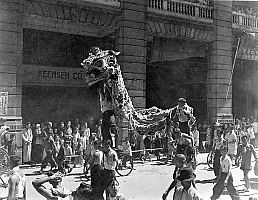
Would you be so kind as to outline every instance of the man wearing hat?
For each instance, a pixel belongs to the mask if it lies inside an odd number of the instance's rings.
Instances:
[[[190,129],[189,125],[193,125],[195,121],[195,117],[193,115],[193,108],[187,105],[186,100],[183,98],[179,98],[178,100],[178,104],[176,107],[172,108],[171,115],[170,113],[170,117],[173,121],[177,121],[179,122],[179,126],[180,130],[184,133],[190,134]]]
[[[184,199],[191,200],[203,200],[203,199],[198,191],[192,186],[192,182],[196,177],[197,176],[193,173],[193,169],[190,167],[185,167],[181,169],[179,177],[177,177],[177,180],[181,181],[182,186],[178,188],[176,188],[173,198],[173,200],[180,200]]]

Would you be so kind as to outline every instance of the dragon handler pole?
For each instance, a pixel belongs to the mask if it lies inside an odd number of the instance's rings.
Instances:
[[[231,72],[230,77],[228,84],[228,86],[225,100],[227,100],[229,92],[230,87],[232,84],[233,73],[234,71],[236,61],[237,55],[240,45],[241,40],[239,37],[238,39],[236,51],[234,57],[233,64]]]

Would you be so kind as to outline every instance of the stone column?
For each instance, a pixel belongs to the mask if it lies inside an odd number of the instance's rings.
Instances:
[[[19,15],[19,8],[20,0],[2,0],[0,3],[0,64],[0,92],[8,92],[8,111],[7,116],[16,116],[21,117],[21,87],[17,83],[17,69],[21,66],[22,62],[22,26],[20,21],[21,17]]]
[[[209,121],[214,122],[218,119],[221,114],[232,114],[232,86],[230,86],[228,96],[226,100],[226,96],[228,87],[228,82],[230,78],[231,74],[232,66],[232,20],[232,2],[228,1],[214,0],[214,23],[215,27],[214,31],[214,40],[211,45],[210,54],[210,62],[208,71],[207,102]]]
[[[122,15],[121,17],[119,29],[116,35],[117,42],[116,46],[116,50],[121,52],[119,59],[119,63],[121,67],[126,86],[130,96],[132,98],[133,104],[136,109],[145,108],[146,98],[146,91],[145,87],[146,79],[146,54],[147,50],[146,43],[147,45],[145,33],[146,34],[145,28],[146,24],[147,0],[121,0]],[[128,134],[128,123],[123,119],[119,124],[119,128],[120,132],[119,141],[121,142]]]
[[[1,0],[0,3],[0,92],[8,92],[8,104],[7,113],[1,113],[0,116],[7,119],[6,124],[10,126],[12,132],[16,132],[16,138],[18,147],[22,147],[20,130],[22,125],[21,114],[21,99],[22,91],[20,82],[17,75],[18,73],[18,68],[21,67],[22,61],[22,18],[20,13],[20,9],[22,6],[22,0]],[[21,148],[19,148],[18,152],[21,156]]]

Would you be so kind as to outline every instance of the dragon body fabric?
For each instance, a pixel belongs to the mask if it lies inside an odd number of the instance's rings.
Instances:
[[[122,119],[124,118],[128,120],[131,128],[136,130],[143,134],[149,132],[154,132],[161,129],[165,127],[167,119],[171,110],[170,109],[164,110],[154,107],[148,109],[138,110],[136,111],[134,107],[125,85],[120,66],[117,62],[116,56],[120,54],[120,52],[116,52],[112,50],[103,51],[96,47],[91,50],[88,57],[82,63],[85,70],[85,76],[86,84],[89,86],[96,84],[98,84],[100,88],[105,88],[102,91],[102,95],[108,96],[112,104],[113,110],[116,117]]]

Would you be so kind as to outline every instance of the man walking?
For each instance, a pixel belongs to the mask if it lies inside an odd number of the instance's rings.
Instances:
[[[181,169],[179,177],[176,178],[180,181],[181,181],[182,186],[178,188],[176,188],[173,198],[173,200],[181,200],[185,199],[190,200],[204,200],[201,196],[199,192],[193,187],[192,183],[196,176],[193,172],[193,169],[190,167],[185,167]]]
[[[229,128],[229,130],[226,136],[225,137],[226,141],[227,139],[228,149],[228,155],[231,159],[232,163],[233,161],[233,160],[237,153],[237,137],[233,129],[233,125],[232,124]]]
[[[109,191],[106,189],[108,188],[110,179],[116,179],[116,174],[115,169],[117,164],[118,158],[117,154],[111,147],[111,142],[112,141],[108,140],[104,142],[103,150],[104,150],[103,160],[104,162],[104,170],[102,171],[103,183],[104,188],[106,191],[106,196],[108,200],[109,200]]]
[[[219,173],[217,180],[217,182],[213,189],[213,195],[211,196],[211,200],[218,200],[223,191],[225,187],[226,187],[230,195],[232,200],[240,200],[240,198],[233,184],[233,177],[231,172],[232,168],[232,162],[230,158],[227,154],[227,148],[226,146],[222,146],[220,149],[221,156],[220,161],[220,165],[221,165]]]

